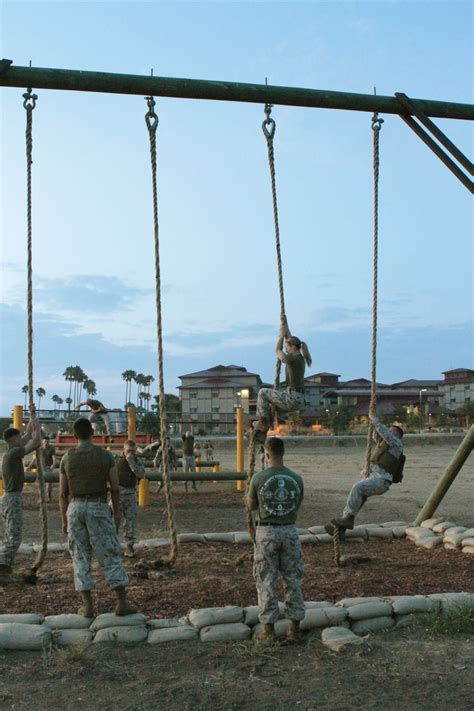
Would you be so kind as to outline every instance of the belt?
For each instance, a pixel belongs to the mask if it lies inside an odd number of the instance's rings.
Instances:
[[[101,503],[107,503],[107,496],[103,495],[105,496],[92,496],[72,497],[71,500],[74,501],[83,501]]]
[[[294,524],[284,523],[275,523],[264,521],[263,522],[257,521],[256,524],[258,526],[285,526],[292,525]]]

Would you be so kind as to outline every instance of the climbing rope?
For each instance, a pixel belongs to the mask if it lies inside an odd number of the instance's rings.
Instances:
[[[378,235],[379,213],[379,145],[380,133],[384,120],[379,118],[378,113],[374,112],[371,123],[373,132],[373,174],[374,196],[374,219],[373,242],[373,293],[372,316],[372,357],[371,380],[371,395],[369,407],[369,415],[374,415],[376,411],[377,398],[376,391],[376,369],[377,347],[377,323],[378,301]],[[368,477],[370,470],[370,463],[373,435],[373,427],[371,419],[369,417],[369,423],[366,452],[365,477]]]
[[[268,156],[268,161],[270,170],[274,221],[275,239],[277,262],[278,282],[280,305],[280,314],[282,319],[286,317],[284,288],[280,236],[278,206],[276,184],[276,179],[274,149],[273,143],[276,130],[276,122],[271,117],[272,104],[266,104],[264,110],[266,117],[262,124],[262,129],[267,142]],[[275,388],[278,388],[280,383],[281,361],[277,358],[275,373]]]
[[[34,407],[33,364],[33,315],[32,260],[32,150],[33,143],[32,128],[32,115],[38,96],[32,93],[31,87],[23,95],[23,105],[26,111],[26,152],[27,174],[27,317],[28,361],[28,393],[30,413]],[[41,548],[26,579],[30,582],[36,582],[36,574],[43,562],[47,553],[48,535],[47,505],[43,470],[40,457],[36,451],[37,481],[40,500],[40,512],[42,531]]]
[[[172,568],[176,561],[178,553],[178,546],[173,503],[171,492],[169,464],[169,453],[166,444],[168,433],[165,400],[165,394],[163,358],[162,327],[161,286],[158,210],[157,183],[157,166],[156,133],[159,121],[158,117],[154,109],[156,102],[152,96],[146,98],[148,109],[145,119],[149,135],[152,176],[154,231],[155,263],[156,318],[159,380],[159,400],[161,440],[163,444],[162,451],[162,471],[170,539],[170,553],[168,559],[162,563]]]

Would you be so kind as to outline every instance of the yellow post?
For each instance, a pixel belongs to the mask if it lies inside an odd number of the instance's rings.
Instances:
[[[138,501],[139,507],[145,507],[150,505],[150,483],[148,479],[140,479],[139,484]]]
[[[242,406],[236,406],[236,441],[237,451],[236,469],[239,473],[244,471],[244,414]],[[241,492],[245,490],[245,482],[239,480],[237,483],[237,491]]]
[[[217,464],[213,466],[212,471],[215,473],[219,473],[220,471],[220,466],[221,465]]]
[[[135,441],[136,437],[136,409],[133,405],[128,407],[127,411],[128,417],[128,439]]]
[[[15,405],[13,409],[13,427],[21,431],[23,423],[23,406],[19,405]]]
[[[199,454],[197,455],[196,455],[195,459],[198,464],[201,460],[201,455]],[[197,473],[201,473],[202,470],[200,466],[196,466],[196,471]]]

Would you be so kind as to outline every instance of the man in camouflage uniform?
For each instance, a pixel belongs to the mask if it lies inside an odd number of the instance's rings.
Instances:
[[[79,402],[78,409],[82,406],[87,406],[90,408],[91,412],[89,416],[89,420],[94,423],[101,419],[105,427],[107,435],[111,434],[110,418],[109,418],[107,410],[103,403],[97,400],[93,399],[88,399],[80,404]]]
[[[342,529],[342,536],[346,529],[353,529],[356,515],[370,496],[381,495],[387,492],[393,482],[393,478],[404,460],[402,438],[404,433],[402,428],[397,425],[393,425],[389,428],[384,425],[375,414],[368,413],[374,428],[374,436],[376,445],[372,452],[370,468],[368,475],[354,484],[351,489],[341,518],[336,518],[324,528],[331,536],[336,526]]]
[[[303,406],[305,401],[304,394],[304,388],[305,362],[309,367],[312,362],[311,356],[305,343],[295,336],[290,334],[286,317],[282,314],[279,336],[276,346],[277,357],[285,366],[285,387],[280,389],[270,388],[262,388],[258,391],[256,411],[258,418],[253,424],[252,438],[257,443],[264,443],[267,432],[271,425],[272,415],[272,406],[278,411],[284,412],[299,411]],[[285,344],[286,352],[282,349]]]
[[[124,537],[126,545],[125,555],[128,557],[134,557],[134,546],[136,535],[136,522],[138,510],[137,505],[137,487],[138,479],[145,478],[145,468],[143,462],[137,457],[135,441],[127,440],[124,444],[123,453],[116,458],[116,465],[119,478],[120,507],[124,528]]]
[[[24,472],[23,457],[37,449],[41,442],[41,433],[34,406],[31,407],[30,414],[30,420],[23,436],[18,429],[12,427],[5,430],[3,436],[7,446],[7,450],[4,454],[2,464],[2,476],[4,493],[0,501],[1,512],[4,524],[4,531],[3,546],[0,552],[0,576],[5,576],[11,573],[17,552],[21,543],[23,514],[22,503],[22,493],[24,485]]]
[[[26,469],[30,471],[37,468],[37,457],[39,456],[43,474],[48,474],[53,473],[55,461],[55,447],[51,445],[49,436],[44,436],[41,446],[35,453],[34,458]],[[53,483],[49,482],[46,485],[48,502],[52,502]]]
[[[259,619],[264,627],[256,639],[269,640],[274,637],[274,625],[279,616],[277,590],[278,576],[279,572],[283,578],[286,590],[285,602],[286,608],[286,616],[291,620],[287,638],[294,640],[300,637],[300,621],[306,616],[301,586],[303,571],[301,544],[295,524],[298,511],[303,499],[304,491],[303,480],[299,475],[283,465],[284,443],[280,438],[273,437],[266,440],[265,451],[268,465],[266,469],[255,474],[252,479],[246,500],[246,505],[249,510],[258,510],[258,517],[254,550],[254,574],[258,595],[259,609]]]
[[[195,443],[194,438],[190,431],[186,431],[182,438],[182,466],[184,474],[188,472],[192,473],[196,471]],[[197,491],[196,482],[194,480],[192,484],[193,491]],[[185,491],[188,492],[188,482],[185,482]]]
[[[73,564],[75,589],[79,591],[83,604],[78,611],[83,617],[92,617],[94,613],[92,594],[93,580],[91,572],[92,551],[94,551],[105,578],[117,595],[117,605],[114,612],[118,615],[128,615],[136,611],[127,603],[126,592],[128,577],[122,562],[117,534],[117,528],[120,522],[119,482],[114,454],[92,443],[93,430],[90,421],[85,418],[80,418],[74,422],[74,433],[79,442],[78,446],[69,450],[60,461],[60,508],[63,528],[63,532],[68,535],[68,542]],[[112,509],[107,503],[107,492],[110,487]]]

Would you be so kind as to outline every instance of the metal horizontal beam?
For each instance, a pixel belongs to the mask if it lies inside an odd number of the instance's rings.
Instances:
[[[210,472],[193,473],[173,472],[170,473],[171,481],[180,482],[205,482],[232,481],[245,480],[247,476],[246,472],[227,471],[218,473]],[[145,478],[151,481],[158,482],[162,482],[162,475],[161,471],[155,469],[154,471],[147,471]],[[59,483],[59,473],[44,473],[44,481],[47,483]],[[25,473],[25,482],[30,483],[36,482],[36,474]]]
[[[400,114],[400,105],[395,97],[277,86],[256,84],[135,75],[48,68],[37,68],[8,65],[9,60],[2,60],[0,72],[0,86],[9,87],[92,92],[193,99],[239,102],[333,109],[394,114]],[[470,104],[438,101],[426,99],[411,99],[415,107],[428,116],[455,119],[474,120],[474,106]]]

